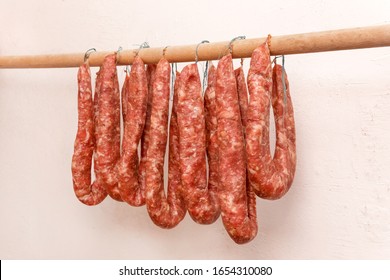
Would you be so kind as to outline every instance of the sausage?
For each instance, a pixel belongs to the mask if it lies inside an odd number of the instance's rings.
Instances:
[[[171,114],[169,130],[169,153],[168,174],[168,203],[176,208],[177,215],[175,223],[179,223],[184,217],[186,213],[187,209],[184,197],[184,193],[181,182],[180,163],[179,139],[179,135],[177,119],[178,93],[178,91],[180,80],[180,72],[176,71],[175,77],[174,91]],[[171,199],[173,203],[169,202]]]
[[[148,89],[145,68],[144,64],[141,58],[137,56],[134,60],[129,78],[124,81],[129,83],[123,86],[127,99],[125,102],[127,108],[125,112],[126,116],[124,127],[124,134],[122,144],[122,155],[118,163],[118,186],[121,197],[124,201],[133,206],[141,206],[145,204],[145,190],[143,185],[139,183],[139,177],[138,168],[139,164],[138,151],[138,145],[140,141],[144,127],[146,115],[148,94]]]
[[[286,103],[284,101],[282,79],[282,71],[280,66],[275,66],[273,71],[271,65],[269,48],[266,41],[256,49],[252,54],[251,63],[248,75],[248,82],[249,92],[251,97],[248,109],[248,122],[246,130],[246,146],[248,161],[249,179],[254,190],[258,197],[269,199],[279,199],[288,191],[292,183],[295,171],[296,160],[295,151],[295,127],[291,99],[288,86],[286,92],[287,96]],[[270,152],[269,135],[271,96],[272,94],[272,104],[274,111],[274,118],[276,121],[276,146],[273,159]],[[287,74],[285,78],[286,85],[288,85]]]
[[[234,72],[236,80],[238,96],[239,101],[240,113],[242,122],[242,126],[245,128],[246,127],[247,121],[248,98],[248,92],[246,83],[245,79],[245,75],[243,70],[242,66],[234,70]]]
[[[122,201],[118,188],[118,179],[116,165],[120,157],[120,102],[119,87],[116,66],[116,54],[110,54],[105,57],[101,68],[98,73],[98,79],[101,82],[97,85],[99,93],[97,105],[97,113],[96,138],[95,171],[97,180],[104,185],[109,195],[114,199],[118,201]]]
[[[223,224],[229,235],[236,243],[241,244],[251,241],[257,234],[256,200],[247,194],[246,175],[246,163],[244,137],[237,90],[237,86],[232,63],[232,54],[227,54],[219,61],[216,74],[216,103],[217,109],[219,162],[219,182],[218,195],[221,206],[221,213]]]
[[[296,166],[296,146],[295,125],[293,108],[287,74],[281,65],[275,64],[273,68],[272,106],[274,111],[275,127],[277,132],[276,137],[276,145],[275,154],[271,165],[267,164],[270,168],[269,173],[269,178],[272,178],[267,182],[271,185],[264,184],[266,196],[272,198],[278,198],[284,195],[290,188],[295,174]],[[285,92],[286,96],[284,96],[283,82],[283,75],[286,89]],[[271,160],[271,155],[267,154],[267,161]],[[269,146],[269,137],[268,139],[267,146]],[[270,152],[269,147],[266,151]],[[273,179],[276,177],[280,177],[277,179]]]
[[[177,117],[179,136],[179,143],[180,165],[182,186],[189,214],[195,222],[202,224],[211,224],[219,217],[220,211],[216,197],[217,196],[212,194],[213,190],[208,188],[207,182],[206,163],[206,141],[204,109],[200,79],[196,63],[185,66],[180,75],[180,82],[178,86],[178,96]]]
[[[169,85],[170,77],[170,63],[163,57],[159,62],[156,69],[152,92],[153,92],[150,121],[149,142],[147,150],[146,169],[146,200],[147,210],[153,222],[157,225],[163,228],[171,228],[175,226],[184,218],[186,211],[186,205],[181,193],[181,188],[180,175],[178,167],[178,147],[176,113],[177,99],[177,95],[174,96],[174,101],[171,118],[169,141],[169,168],[167,197],[164,191],[164,160],[167,142],[168,126],[169,103],[170,89]]]
[[[93,100],[94,116],[93,114],[94,126],[94,141],[95,139],[94,146],[94,150],[93,163],[95,175],[95,181],[97,182],[99,171],[97,160],[98,156],[97,155],[97,147],[98,131],[97,127],[98,123],[98,116],[99,112],[98,107],[98,102],[100,97],[100,93],[102,82],[102,75],[99,75],[99,72],[96,74],[95,85],[95,91]],[[100,180],[100,185],[102,185],[105,189],[104,183]],[[103,67],[103,65],[102,65],[99,70],[100,71],[102,71]],[[108,194],[107,191],[106,189],[106,193]]]
[[[151,109],[153,97],[153,85],[155,74],[157,64],[148,64],[146,70],[146,75],[148,87],[148,94],[147,107],[145,123],[143,133],[141,139],[141,156],[139,166],[139,180],[141,188],[145,189],[146,181],[146,157],[148,146],[149,146],[150,124]]]
[[[244,139],[246,140],[245,130],[247,125],[247,121],[248,99],[248,92],[247,85],[245,79],[245,75],[242,66],[235,70],[235,74],[237,86],[238,96],[240,108],[241,122],[243,127]],[[252,219],[257,220],[256,199],[256,195],[250,183],[248,176],[248,168],[246,171],[246,190],[247,198],[248,212],[248,216]],[[257,223],[255,226],[257,231],[258,225],[257,227]],[[245,155],[246,157],[246,152]]]
[[[72,159],[72,172],[73,186],[76,197],[83,203],[87,205],[96,205],[103,201],[106,197],[107,193],[103,185],[95,180],[91,186],[91,173],[92,159],[95,146],[94,123],[94,106],[92,98],[92,90],[90,69],[88,63],[84,63],[79,67],[78,74],[78,128],[74,145],[74,153]]]
[[[273,85],[272,98],[273,106],[275,114],[279,116],[282,115],[284,116],[283,121],[279,121],[276,125],[278,129],[279,126],[283,127],[283,123],[286,130],[288,149],[288,155],[289,175],[286,186],[290,188],[294,178],[296,169],[296,138],[295,125],[293,105],[290,93],[290,89],[289,85],[288,76],[283,67],[275,63],[273,70]],[[285,87],[285,92],[286,96],[284,96],[283,82],[283,77],[284,75]],[[282,71],[285,71],[283,76]]]
[[[126,71],[125,81],[124,81],[121,93],[122,114],[122,116],[123,129],[124,131],[125,128],[125,124],[127,112],[127,105],[128,87],[130,77],[130,73]],[[123,133],[124,134],[125,132],[123,131]]]
[[[208,165],[209,170],[208,173],[208,187],[210,191],[210,195],[214,195],[213,201],[218,202],[217,207],[220,208],[219,203],[217,195],[218,187],[218,146],[217,123],[217,115],[215,97],[215,66],[211,65],[209,69],[208,76],[208,84],[204,96],[205,123],[206,125],[206,146]]]

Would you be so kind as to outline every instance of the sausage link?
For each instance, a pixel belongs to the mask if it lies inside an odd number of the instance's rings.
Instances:
[[[146,162],[147,156],[146,158],[147,150],[149,145],[150,125],[151,109],[153,98],[153,86],[155,75],[156,68],[157,64],[148,64],[146,70],[146,75],[148,87],[148,94],[147,107],[145,123],[143,133],[141,139],[141,156],[139,166],[139,180],[141,188],[145,189],[146,181]]]
[[[208,84],[204,96],[205,121],[206,127],[206,145],[208,165],[209,170],[208,175],[208,187],[210,191],[210,195],[214,195],[213,200],[218,203],[217,207],[220,208],[219,203],[217,195],[218,187],[218,146],[217,123],[217,113],[215,97],[215,77],[215,66],[211,65],[209,69],[208,76]]]
[[[116,169],[116,165],[120,157],[120,100],[119,87],[116,66],[116,54],[110,54],[105,57],[103,64],[98,74],[100,83],[99,88],[99,95],[97,107],[96,146],[95,162],[96,166],[96,179],[104,185],[109,195],[114,199],[118,201],[122,201],[118,188],[118,178]]]
[[[245,75],[242,66],[235,70],[235,74],[237,86],[238,96],[240,108],[241,120],[243,128],[244,135],[244,139],[246,140],[245,129],[246,131],[247,122],[248,100],[248,94],[247,85],[245,79]],[[250,219],[257,220],[256,199],[256,195],[250,183],[248,176],[248,169],[246,169],[246,191],[247,197],[248,215]],[[256,224],[256,231],[258,226]],[[247,166],[247,159],[246,164]],[[246,157],[246,152],[245,155]]]
[[[234,70],[235,77],[236,79],[238,96],[240,109],[240,113],[242,122],[242,126],[244,127],[244,133],[247,122],[247,118],[248,100],[248,92],[246,83],[245,78],[245,73],[244,75],[243,67],[242,66]]]
[[[219,217],[220,211],[216,197],[212,194],[213,190],[208,188],[207,182],[206,157],[206,146],[205,119],[200,79],[196,63],[185,66],[180,76],[180,82],[178,86],[178,97],[177,116],[179,135],[180,165],[182,185],[189,213],[194,221],[201,224],[211,224]]]
[[[125,100],[126,108],[126,116],[124,128],[124,135],[122,145],[122,155],[118,163],[118,169],[119,189],[121,197],[124,201],[133,206],[141,206],[145,204],[145,190],[143,185],[139,181],[139,174],[138,167],[139,163],[138,152],[138,145],[140,141],[144,127],[147,107],[148,91],[145,67],[141,58],[137,56],[134,60],[129,79],[127,79],[128,85],[123,87],[127,90],[126,95],[128,100]]]
[[[98,102],[100,97],[100,93],[102,82],[102,75],[99,75],[99,72],[102,71],[103,67],[102,65],[96,75],[95,84],[95,91],[93,100],[94,116],[93,114],[94,126],[94,141],[95,139],[94,146],[93,163],[95,175],[95,181],[98,182],[99,170],[97,162],[97,157],[98,159],[97,152],[97,147],[98,131],[97,127],[98,123],[98,113],[99,115]],[[100,185],[102,185],[105,189],[105,187],[104,183],[100,180]],[[107,191],[106,189],[106,193],[108,194]]]
[[[248,159],[249,178],[252,186],[257,196],[267,199],[279,199],[289,190],[294,176],[296,163],[295,150],[295,128],[292,105],[288,86],[286,92],[287,96],[285,105],[283,93],[282,74],[281,66],[276,66],[272,72],[269,49],[267,43],[264,43],[253,52],[251,60],[251,64],[248,75],[248,83],[250,95],[251,96],[248,111],[248,124],[246,130],[247,143],[246,147]],[[274,118],[276,122],[276,146],[273,159],[270,152],[269,133],[271,94],[272,96],[272,105],[274,109]],[[288,84],[287,75],[285,75],[286,86]]]
[[[126,71],[125,81],[124,81],[121,93],[122,114],[123,129],[124,131],[125,127],[125,124],[127,112],[127,107],[128,89],[129,91],[128,86],[130,77],[130,73]],[[123,135],[125,133],[123,130]]]
[[[222,216],[223,223],[229,235],[236,243],[241,244],[251,241],[257,234],[258,225],[257,227],[256,211],[248,211],[251,210],[256,210],[256,201],[247,198],[246,177],[246,163],[244,137],[236,82],[232,62],[232,56],[230,54],[223,57],[218,64],[216,76],[216,97],[218,130],[219,166],[219,171],[220,177],[218,194],[221,206]],[[249,202],[253,204],[248,207]]]
[[[268,190],[269,196],[273,198],[273,193],[277,193],[276,197],[278,198],[287,192],[291,186],[295,174],[296,166],[296,144],[295,125],[293,108],[287,74],[281,65],[276,64],[273,68],[273,78],[272,101],[272,105],[274,113],[275,125],[277,133],[276,136],[276,147],[273,162],[273,169],[270,170],[271,176],[279,176],[278,180],[273,179],[275,183],[271,186],[267,186]],[[286,96],[284,96],[283,82],[283,77],[284,75],[285,91]],[[274,174],[279,173],[279,175]]]
[[[94,106],[92,98],[92,90],[90,69],[88,63],[85,63],[79,67],[78,76],[78,128],[74,145],[74,153],[72,159],[72,172],[73,186],[76,197],[83,203],[87,205],[96,205],[103,201],[106,197],[107,193],[103,185],[96,182],[95,180],[91,186],[91,173],[92,159],[95,145],[94,124]]]
[[[175,226],[184,218],[186,211],[185,202],[180,192],[181,188],[180,175],[178,167],[178,147],[176,114],[177,98],[175,94],[172,111],[170,127],[169,144],[169,168],[167,197],[164,191],[164,161],[167,139],[170,87],[169,89],[170,73],[170,66],[168,61],[164,57],[158,63],[153,84],[153,97],[151,109],[149,143],[147,150],[146,171],[146,204],[149,215],[154,223],[163,228],[171,228]]]

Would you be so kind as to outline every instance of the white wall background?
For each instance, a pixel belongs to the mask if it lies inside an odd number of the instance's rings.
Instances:
[[[246,245],[238,246],[227,236],[220,220],[209,226],[196,225],[188,216],[174,230],[162,230],[151,222],[144,207],[136,208],[108,199],[98,206],[88,207],[78,202],[73,192],[70,167],[77,124],[77,69],[42,69],[0,70],[0,259],[7,259],[302,259],[390,259],[390,48],[381,48],[338,52],[286,56],[286,68],[289,74],[297,128],[298,165],[295,181],[289,193],[280,201],[265,201],[258,198],[259,234],[255,240]],[[0,55],[82,52],[92,47],[102,50],[115,50],[120,46],[130,49],[146,40],[154,47],[170,45],[193,44],[205,39],[212,41],[226,41],[240,34],[249,38],[298,33],[390,23],[390,4],[389,0],[351,1],[330,0],[296,1],[205,1],[102,1],[54,0],[50,1],[2,0],[0,4]],[[124,71],[119,71],[122,83]]]

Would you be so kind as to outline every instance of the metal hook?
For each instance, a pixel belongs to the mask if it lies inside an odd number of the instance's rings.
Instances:
[[[276,64],[276,62],[277,58],[280,58],[284,56],[282,55],[277,55],[277,56],[276,55],[272,61],[272,63]]]
[[[116,64],[118,62],[119,58],[119,53],[124,49],[120,46],[119,46],[117,51],[116,52]]]
[[[203,74],[203,82],[202,87],[203,85],[202,95],[204,95],[207,85],[208,81],[208,75],[209,61],[206,61],[205,68]]]
[[[198,49],[201,44],[206,43],[211,43],[207,40],[205,40],[201,41],[196,47],[195,54],[195,62],[197,65],[198,61]]]
[[[85,52],[84,59],[84,63],[88,60],[90,55],[92,52],[96,52],[96,49],[95,48],[91,48],[89,49]]]
[[[229,42],[228,48],[231,55],[233,51],[233,42],[237,40],[241,40],[246,39],[246,36],[238,36],[234,38]]]
[[[178,63],[171,63],[171,87],[170,98],[171,102],[173,100],[174,92],[174,85],[176,81],[177,64]]]
[[[142,49],[145,48],[150,48],[150,44],[149,46],[148,42],[143,42],[140,46],[138,52]]]
[[[169,46],[168,46],[164,47],[164,48],[162,52],[162,55],[164,59],[166,55],[166,51]]]
[[[146,48],[150,48],[150,44],[149,46],[148,42],[144,41],[146,42],[143,42],[140,46],[139,44],[139,48],[136,52],[135,56],[138,56],[140,51],[142,50],[140,49]]]
[[[284,97],[284,102],[285,106],[287,102],[286,89],[287,91],[285,80],[285,57],[286,56],[282,55],[282,81]]]

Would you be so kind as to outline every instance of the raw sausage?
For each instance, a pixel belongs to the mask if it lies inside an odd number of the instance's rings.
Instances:
[[[275,64],[273,71],[273,87],[272,96],[273,108],[275,115],[279,116],[283,116],[283,118],[279,119],[276,125],[276,128],[280,127],[280,130],[282,130],[283,124],[286,131],[288,148],[288,161],[287,166],[289,166],[289,176],[286,184],[287,188],[290,188],[294,178],[296,167],[296,141],[295,124],[293,106],[290,93],[290,89],[289,85],[288,76],[285,70],[281,65]],[[285,82],[284,84],[285,90],[283,88],[283,77]],[[281,72],[284,71],[284,74]]]
[[[252,186],[255,192],[259,197],[267,199],[276,199],[280,198],[289,190],[294,176],[296,163],[295,148],[295,129],[292,105],[288,86],[287,75],[285,75],[285,81],[287,86],[286,93],[286,103],[284,100],[282,80],[282,70],[280,66],[276,66],[272,72],[269,49],[267,42],[261,45],[253,52],[248,77],[249,92],[251,96],[248,111],[248,124],[246,130],[246,147],[248,160],[249,178]],[[272,104],[274,111],[274,118],[276,122],[276,146],[273,159],[270,152],[269,132],[271,95],[272,91]]]
[[[210,195],[217,196],[218,186],[218,146],[217,123],[217,116],[215,96],[215,66],[211,65],[209,69],[208,76],[208,84],[204,96],[205,123],[206,125],[206,145],[208,165],[209,170],[208,175],[208,187],[210,191]],[[214,197],[212,200],[216,202],[219,209],[219,204],[218,197]]]
[[[251,194],[251,189],[247,191],[246,178],[246,165],[244,135],[243,131],[236,82],[232,62],[232,54],[227,54],[219,61],[216,74],[216,102],[217,108],[219,163],[219,187],[218,195],[221,206],[221,213],[223,224],[229,235],[236,243],[241,244],[251,241],[257,234],[257,228],[256,201]]]
[[[168,200],[169,204],[176,207],[177,217],[176,216],[177,223],[183,219],[186,213],[187,209],[184,197],[184,193],[181,182],[180,163],[179,140],[179,136],[177,118],[178,95],[178,91],[180,80],[180,72],[176,71],[175,77],[174,92],[170,122],[169,131],[169,153],[168,176]],[[177,202],[174,204],[175,200]],[[173,202],[169,202],[170,200]]]
[[[98,182],[104,185],[109,195],[114,199],[118,201],[122,201],[118,188],[118,178],[116,169],[116,165],[120,157],[120,100],[119,87],[116,66],[116,54],[110,54],[105,57],[103,64],[98,73],[99,86],[99,95],[97,105],[96,143],[96,155],[95,153],[96,178]]]
[[[180,75],[180,82],[178,86],[178,96],[177,117],[179,136],[180,166],[182,186],[188,210],[193,220],[201,224],[211,224],[219,217],[220,211],[216,197],[213,193],[214,190],[208,188],[207,182],[206,163],[206,143],[205,122],[204,109],[201,86],[197,65],[193,64],[185,66]]]
[[[121,93],[122,114],[122,116],[123,130],[124,130],[125,129],[125,125],[127,110],[127,105],[128,87],[130,77],[130,73],[126,71],[125,81],[124,81]],[[123,131],[123,133],[124,134],[125,132]]]
[[[125,112],[126,116],[124,127],[124,135],[122,143],[122,155],[119,161],[118,166],[119,189],[121,197],[124,201],[133,206],[141,206],[145,204],[145,190],[143,185],[139,181],[138,165],[139,167],[138,147],[144,127],[147,107],[148,91],[145,67],[141,58],[137,56],[134,60],[129,79],[127,79],[128,85],[123,87],[127,90],[125,103],[127,108]]]
[[[157,225],[163,228],[171,228],[175,226],[184,218],[186,211],[185,202],[181,193],[181,185],[178,164],[177,126],[176,117],[177,95],[174,96],[174,102],[173,106],[170,126],[169,145],[169,170],[167,197],[164,191],[164,160],[167,142],[168,126],[169,103],[170,87],[169,89],[170,73],[170,66],[168,61],[164,57],[158,63],[153,84],[153,95],[150,120],[149,143],[147,150],[146,171],[146,200],[147,210],[153,222]]]
[[[240,113],[243,127],[246,128],[247,120],[248,98],[248,92],[246,83],[245,79],[245,75],[242,66],[234,70],[235,77],[236,79],[238,96],[240,108]],[[245,128],[244,130],[245,133]]]
[[[150,127],[150,123],[151,109],[153,97],[153,86],[156,68],[156,64],[148,64],[146,71],[146,75],[148,87],[148,94],[147,107],[145,123],[143,133],[141,139],[141,156],[139,166],[139,180],[141,188],[145,189],[146,181],[146,155],[149,143]]]
[[[92,90],[90,69],[87,62],[79,67],[78,76],[78,128],[74,146],[74,153],[72,159],[72,175],[74,192],[79,200],[86,205],[96,205],[103,201],[106,197],[107,193],[103,185],[95,180],[91,186],[91,173],[92,159],[95,146],[94,123],[94,106],[92,98]]]
[[[246,139],[245,131],[247,124],[248,97],[247,85],[245,80],[245,76],[242,65],[235,70],[235,74],[237,86],[238,96],[240,108],[241,121],[243,128],[244,135],[244,139]],[[256,204],[256,196],[250,183],[248,176],[248,168],[246,171],[246,188],[247,198],[248,210],[248,214],[251,219],[257,219]],[[257,224],[256,227],[257,229]]]

